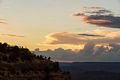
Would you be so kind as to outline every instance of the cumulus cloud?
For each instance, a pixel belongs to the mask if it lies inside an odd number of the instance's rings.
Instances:
[[[70,49],[65,50],[65,49],[60,48],[53,50],[39,51],[38,49],[34,51],[35,54],[39,56],[39,55],[43,55],[48,57],[51,56],[52,60],[59,61],[69,62],[67,61],[76,62],[120,62],[120,57],[119,59],[120,53],[120,45],[118,44],[113,43],[112,45],[111,43],[105,44],[97,45],[93,43],[87,43],[84,48],[84,49],[81,50],[77,52],[73,51]]]
[[[50,56],[52,59],[52,60],[59,61],[57,60],[62,61],[72,61],[72,59],[75,59],[76,55],[75,57],[75,52],[70,49],[64,50],[66,49],[58,48],[54,50],[52,50],[40,51],[36,50],[35,49],[34,54],[38,55],[36,56],[42,55],[48,57]]]
[[[86,55],[86,53],[89,53],[89,55],[87,59],[86,56],[83,57],[83,61],[101,61],[99,62],[103,61],[104,63],[104,61],[109,62],[120,62],[119,56],[120,54],[120,45],[116,43],[106,43],[108,44],[104,44],[98,45],[100,46],[95,45],[90,49],[92,49],[91,53],[88,52],[89,50],[85,53],[82,53]],[[86,51],[84,48],[83,52],[85,50]],[[83,56],[78,56],[81,57]]]
[[[84,7],[83,11],[72,14],[75,16],[79,16],[82,20],[82,21],[86,23],[95,25],[104,27],[115,28],[120,28],[120,16],[116,15],[111,11],[103,8],[101,7]]]

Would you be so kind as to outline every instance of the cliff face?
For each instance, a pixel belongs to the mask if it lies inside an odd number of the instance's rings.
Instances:
[[[0,80],[71,80],[70,74],[67,72],[62,72],[59,67],[59,63],[58,62],[54,62],[50,60],[50,56],[49,58],[47,58],[43,56],[36,56],[33,54],[26,48],[15,46],[10,46],[7,44],[6,43],[2,44],[0,42]]]

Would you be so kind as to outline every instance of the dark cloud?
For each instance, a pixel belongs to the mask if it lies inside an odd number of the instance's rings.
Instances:
[[[106,37],[102,35],[97,35],[91,34],[79,34],[77,35],[86,36],[97,37]]]
[[[111,14],[112,15],[113,14],[112,11],[108,10],[104,9],[106,8],[98,7],[84,7],[83,13],[84,12],[86,15],[87,13],[91,15],[92,14],[100,15],[104,15],[109,14],[110,15]]]
[[[101,26],[113,28],[120,28],[120,17],[109,15],[103,16],[105,15],[91,15],[93,16],[88,16],[90,17],[86,18],[86,21],[87,23],[96,25]]]
[[[80,19],[81,17],[83,21],[87,23],[100,26],[104,27],[115,28],[120,28],[120,16],[113,14],[113,12],[109,10],[107,10],[103,8],[99,7],[92,7],[88,8],[90,7],[87,8],[86,6],[82,12],[75,13],[74,16],[80,16]]]

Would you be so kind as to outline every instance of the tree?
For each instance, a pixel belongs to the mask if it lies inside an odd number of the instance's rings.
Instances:
[[[48,57],[48,60],[51,60],[51,57]]]

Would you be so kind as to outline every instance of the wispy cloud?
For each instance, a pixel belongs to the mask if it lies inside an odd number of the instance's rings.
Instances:
[[[75,16],[79,16],[82,20],[83,21],[86,23],[95,25],[104,27],[115,28],[120,28],[120,16],[116,15],[111,11],[101,7],[84,7],[83,11],[72,14]]]
[[[80,44],[80,41],[78,33],[66,32],[57,32],[59,33],[54,33],[47,35],[45,43],[50,44],[55,44],[53,45],[58,44],[71,44],[75,45]]]
[[[26,36],[22,36],[13,34],[0,34],[1,35],[11,37],[24,37]]]
[[[77,34],[83,36],[87,36],[98,37],[106,37],[102,35],[97,35],[91,34]]]
[[[0,19],[0,23],[3,24],[7,24],[6,20],[4,19]]]
[[[46,41],[43,43],[54,45],[61,44],[65,44],[68,45],[66,44],[78,45],[87,43],[92,42],[96,43],[94,44],[101,43],[120,43],[120,37],[119,33],[120,33],[119,31],[115,32],[111,32],[106,30],[107,31],[103,30],[95,30],[93,31],[91,31],[93,32],[89,34],[87,33],[88,34],[84,33],[80,32],[82,33],[78,32],[79,33],[75,32],[61,32],[49,34],[46,38]]]

